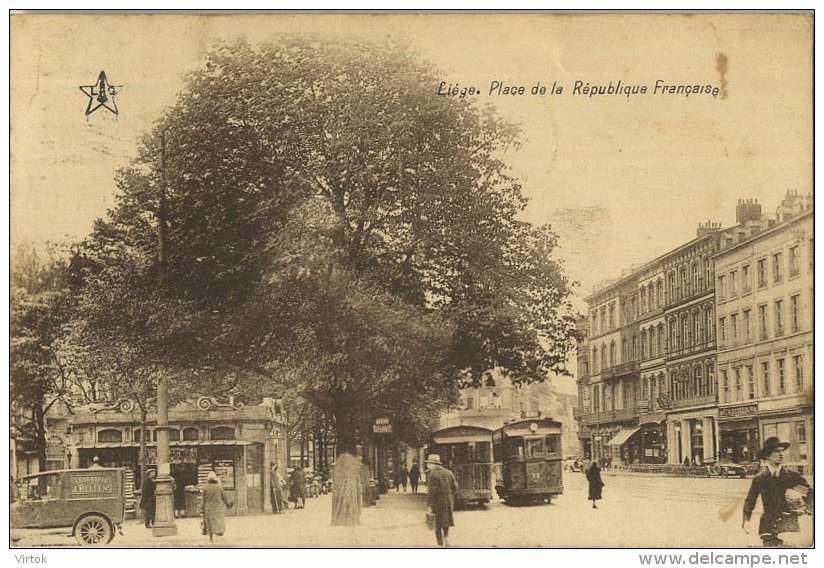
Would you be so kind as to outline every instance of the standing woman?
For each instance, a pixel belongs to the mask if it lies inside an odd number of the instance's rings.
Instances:
[[[201,509],[203,516],[203,534],[208,535],[211,542],[215,536],[222,537],[225,532],[225,510],[232,508],[233,504],[226,494],[214,471],[210,471],[207,478],[207,483],[203,490]]]
[[[290,501],[295,502],[295,509],[301,509],[305,507],[306,487],[306,482],[305,475],[300,465],[297,465],[294,469],[290,477]]]
[[[594,460],[589,468],[586,472],[586,477],[588,481],[589,487],[588,499],[592,501],[592,508],[597,508],[595,501],[602,499],[602,489],[604,485],[601,476],[601,471],[597,461]]]

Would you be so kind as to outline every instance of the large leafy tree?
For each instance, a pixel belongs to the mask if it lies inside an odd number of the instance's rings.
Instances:
[[[13,438],[33,441],[41,471],[46,469],[46,452],[48,428],[47,417],[56,405],[63,405],[68,408],[83,399],[82,382],[61,348],[64,326],[72,313],[72,296],[66,284],[66,265],[56,254],[39,252],[31,246],[22,245],[12,253],[10,268],[10,369],[10,419]]]
[[[334,415],[344,448],[376,415],[396,415],[412,437],[431,424],[435,409],[453,399],[456,387],[479,383],[483,371],[497,365],[516,382],[543,381],[550,370],[561,370],[573,331],[566,278],[551,256],[556,241],[548,228],[536,229],[517,219],[526,202],[504,159],[518,144],[518,129],[468,101],[436,96],[437,71],[402,46],[337,43],[285,38],[259,48],[240,42],[214,48],[202,69],[192,72],[177,103],[146,138],[137,161],[121,173],[119,202],[108,221],[99,223],[88,247],[100,249],[122,246],[139,251],[138,259],[155,259],[159,218],[169,226],[162,268],[149,261],[138,267],[133,284],[186,313],[156,345],[181,367],[198,365],[220,370],[234,369],[238,389],[293,387],[308,400]],[[106,276],[105,262],[93,261],[86,273]]]

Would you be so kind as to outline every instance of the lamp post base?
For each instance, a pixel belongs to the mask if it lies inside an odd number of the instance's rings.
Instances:
[[[152,531],[154,537],[173,536],[177,535],[177,529],[174,518],[174,497],[172,487],[172,480],[169,476],[165,475],[156,479],[156,503],[155,520]]]

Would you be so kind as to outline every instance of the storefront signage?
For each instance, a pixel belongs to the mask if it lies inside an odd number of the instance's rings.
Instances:
[[[758,404],[746,404],[748,405],[729,407],[719,407],[719,419],[731,419],[745,417],[749,417],[757,414],[758,408]]]
[[[108,496],[112,493],[113,481],[112,476],[107,474],[102,475],[98,474],[83,474],[81,475],[75,474],[71,476],[70,492],[72,497]]]

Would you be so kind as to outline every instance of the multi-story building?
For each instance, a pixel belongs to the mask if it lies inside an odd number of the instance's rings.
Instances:
[[[718,227],[710,223],[699,226],[697,238],[659,258],[664,277],[664,332],[666,336],[664,360],[666,385],[664,393],[659,394],[659,405],[667,411],[668,463],[701,463],[714,460],[717,452],[717,397],[715,377],[714,275],[712,257],[718,247]]]
[[[767,218],[755,201],[740,201],[736,209],[736,225],[725,230],[713,222],[699,225],[697,238],[606,284],[585,299],[590,306],[587,321],[578,322],[583,338],[578,342],[579,432],[583,453],[594,460],[608,456],[623,463],[703,463],[716,460],[755,461],[760,442],[772,435],[791,441],[791,460],[808,469],[811,462],[812,402],[812,240],[812,198],[789,193],[773,218]]]
[[[666,413],[668,402],[667,376],[665,363],[666,347],[666,329],[664,313],[665,299],[663,262],[657,259],[641,267],[636,274],[639,285],[639,308],[640,350],[638,397],[639,435],[640,451],[638,463],[660,464],[668,462],[668,452],[666,422]]]
[[[637,392],[640,340],[639,334],[637,280],[634,273],[606,284],[585,299],[590,306],[587,342],[589,353],[586,383],[588,406],[580,408],[579,417],[580,431],[587,429],[590,451],[585,453],[593,459],[619,460],[623,463],[636,462],[641,452],[640,447],[633,437],[638,430]]]
[[[740,203],[749,213],[743,223],[724,233],[719,252],[715,255],[719,402],[720,454],[723,459],[739,462],[753,461],[761,444],[767,437],[776,436],[791,443],[788,459],[808,471],[812,464],[813,388],[813,214],[811,197],[788,193],[779,208],[775,219],[762,217],[759,204],[752,202]]]

